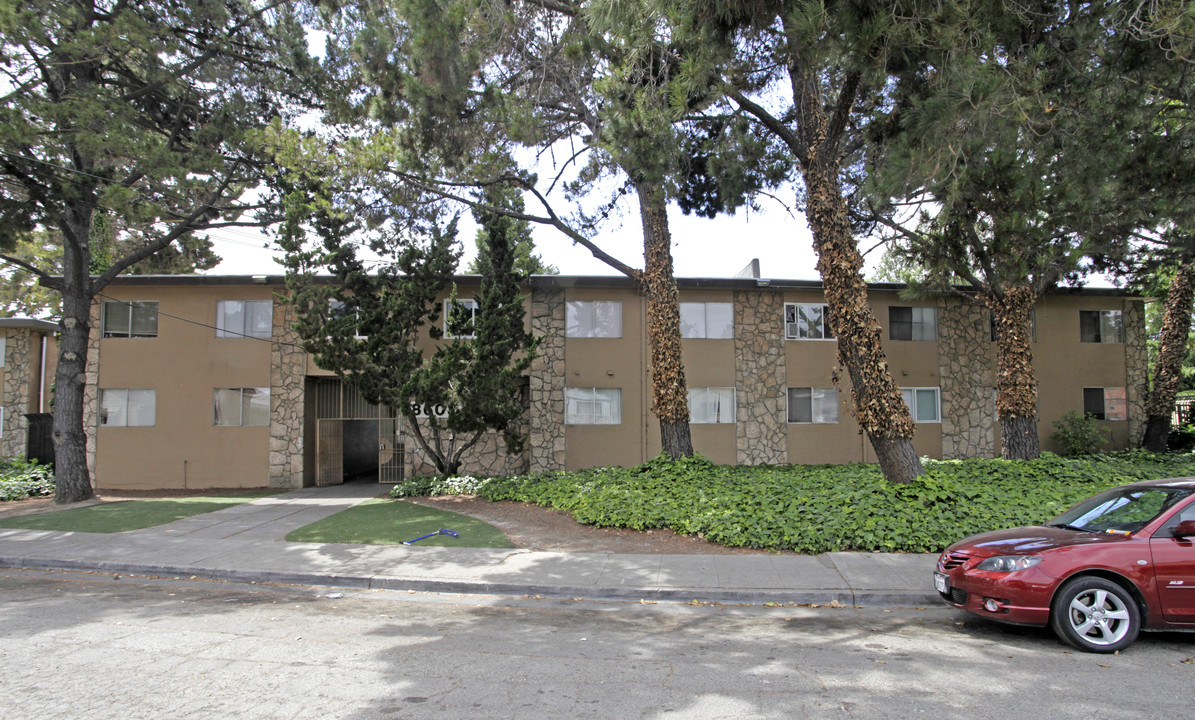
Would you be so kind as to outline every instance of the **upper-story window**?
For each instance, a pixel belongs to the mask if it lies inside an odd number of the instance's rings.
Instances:
[[[459,299],[455,300],[446,300],[444,307],[444,327],[445,337],[470,339],[476,337],[475,330],[475,324],[479,310],[479,303],[472,299]],[[453,333],[450,329],[450,321],[452,317],[454,306],[461,315],[462,324],[458,330],[467,328],[468,332]]]
[[[834,339],[835,335],[831,327],[828,305],[822,304],[785,303],[785,339]]]
[[[329,300],[329,319],[344,322],[351,322],[351,328],[356,339],[365,339],[369,336],[361,333],[359,311],[355,310],[349,310],[345,302],[340,300]]]
[[[7,336],[8,335],[0,334],[0,367],[5,367],[6,344]]]
[[[566,306],[566,338],[622,338],[622,304],[618,301],[567,301]]]
[[[889,306],[889,339],[896,341],[937,341],[936,318],[936,308],[930,308],[899,306]]]
[[[679,302],[681,333],[683,338],[729,339],[734,338],[733,311],[733,304],[724,302]]]
[[[104,301],[102,311],[102,335],[106,338],[156,337],[158,333],[158,301]]]
[[[1122,310],[1100,310],[1092,311],[1080,310],[1080,318],[1081,342],[1090,343],[1123,343],[1125,339]]]
[[[269,338],[272,334],[272,300],[252,301],[230,300],[217,302],[217,323],[216,336],[220,338],[238,338],[242,337]]]

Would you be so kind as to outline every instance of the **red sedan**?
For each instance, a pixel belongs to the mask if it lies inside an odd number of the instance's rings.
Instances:
[[[1050,626],[1062,640],[1083,651],[1112,653],[1132,644],[1141,629],[1195,629],[1195,477],[1135,483],[1106,491],[1080,504],[1042,526],[1025,527],[979,534],[954,543],[940,555],[934,577],[936,589],[948,603],[983,617],[1012,624]]]

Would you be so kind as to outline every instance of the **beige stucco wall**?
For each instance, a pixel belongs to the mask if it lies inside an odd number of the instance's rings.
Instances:
[[[156,392],[156,415],[154,427],[91,427],[97,438],[95,473],[96,488],[150,488],[260,487],[268,485],[269,427],[216,427],[213,418],[213,388],[271,386],[271,343],[249,338],[216,338],[216,302],[223,300],[273,300],[273,289],[266,286],[238,286],[159,286],[145,287],[111,286],[105,294],[120,300],[158,301],[160,313],[157,338],[99,338],[98,390],[109,388],[153,388]],[[170,316],[192,320],[211,327],[194,324]],[[97,338],[103,331],[96,325]]]

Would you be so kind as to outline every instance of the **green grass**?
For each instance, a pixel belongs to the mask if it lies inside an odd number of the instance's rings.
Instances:
[[[0,519],[0,528],[11,528],[45,530],[68,532],[113,533],[141,529],[164,524],[185,518],[226,508],[279,492],[275,491],[257,491],[249,493],[232,493],[225,495],[182,498],[154,499],[114,502],[42,513]]]
[[[345,543],[397,545],[443,528],[455,531],[460,536],[436,535],[420,541],[414,546],[509,548],[516,547],[500,530],[480,520],[455,513],[396,500],[371,500],[289,533],[285,539],[292,542]]]

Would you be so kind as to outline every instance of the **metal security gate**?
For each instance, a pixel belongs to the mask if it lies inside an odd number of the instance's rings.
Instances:
[[[398,483],[404,480],[404,467],[405,451],[401,430],[401,420],[393,418],[383,418],[378,420],[379,436],[379,464],[378,477],[379,483]]]
[[[339,419],[322,419],[317,421],[317,469],[316,486],[326,486],[343,484],[343,421]]]

